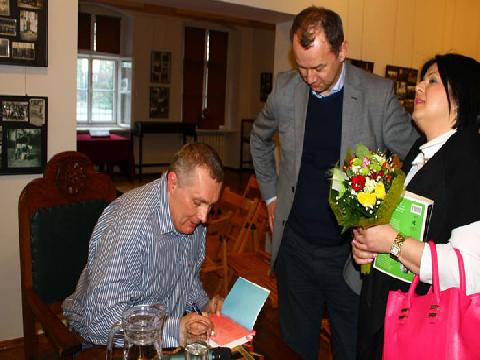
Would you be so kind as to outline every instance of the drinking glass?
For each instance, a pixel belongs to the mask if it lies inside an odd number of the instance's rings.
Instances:
[[[208,360],[208,354],[209,348],[208,344],[210,329],[205,327],[191,326],[187,325],[186,334],[185,357],[186,360]]]

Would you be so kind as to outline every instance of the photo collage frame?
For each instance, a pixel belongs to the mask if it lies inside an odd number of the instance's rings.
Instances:
[[[385,76],[390,79],[394,81],[394,88],[395,94],[398,98],[400,103],[404,106],[409,113],[413,113],[415,94],[415,89],[418,77],[418,70],[413,68],[401,67],[390,65],[386,65],[386,71]]]
[[[149,112],[150,118],[169,118],[169,112],[170,85],[171,79],[171,59],[172,55],[171,52],[161,51],[151,51],[151,60],[150,83],[159,84],[150,86],[150,97]]]
[[[40,96],[0,96],[0,175],[11,174],[31,174],[42,173],[47,160],[47,134],[48,112],[48,98]]]
[[[47,60],[47,33],[48,13],[47,8],[48,0],[0,0],[0,64],[29,66],[38,67],[45,67],[48,65]]]
[[[359,60],[360,59],[347,58],[351,63],[351,64],[364,70],[368,72],[373,73],[374,67],[374,62]]]

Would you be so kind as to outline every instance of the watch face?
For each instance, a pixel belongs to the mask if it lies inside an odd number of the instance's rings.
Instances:
[[[400,247],[395,242],[392,247],[390,253],[396,257],[398,257],[398,256],[400,252]]]

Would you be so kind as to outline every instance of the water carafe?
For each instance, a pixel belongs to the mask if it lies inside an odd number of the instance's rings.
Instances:
[[[137,305],[125,310],[120,321],[111,326],[107,347],[106,360],[112,360],[114,344],[120,335],[123,338],[124,350],[123,360],[161,360],[162,336],[163,325],[166,318],[166,311],[165,306],[158,304],[153,305]]]

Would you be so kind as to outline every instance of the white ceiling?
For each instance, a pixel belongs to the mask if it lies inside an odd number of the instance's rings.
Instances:
[[[257,21],[272,24],[282,23],[293,19],[294,15],[282,13],[274,11],[256,8],[248,6],[229,3],[216,0],[136,0],[136,2],[141,2],[147,4],[151,4],[179,9],[191,10],[200,12],[233,17]]]

